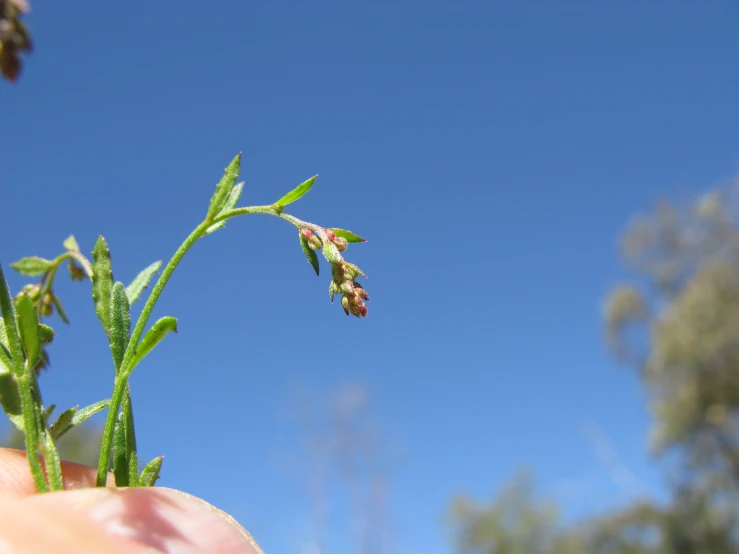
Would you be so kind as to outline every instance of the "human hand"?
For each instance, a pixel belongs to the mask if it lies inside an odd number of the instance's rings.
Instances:
[[[68,462],[61,463],[66,491],[37,494],[24,451],[0,448],[0,554],[73,554],[154,554],[161,551],[170,554],[230,553],[237,554],[265,554],[252,537],[233,518],[200,499],[176,490],[157,487],[126,488],[116,489],[111,476],[107,488],[95,488],[96,472],[94,468]]]

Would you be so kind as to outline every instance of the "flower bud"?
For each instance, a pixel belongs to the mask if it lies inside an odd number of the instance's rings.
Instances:
[[[46,317],[51,316],[53,312],[53,300],[52,295],[48,293],[44,295],[42,301],[41,314]]]
[[[336,237],[332,242],[336,245],[338,250],[341,252],[345,251],[348,246],[348,242],[345,238],[341,237]]]
[[[329,229],[326,229],[326,233],[327,237],[330,242],[334,242],[336,239],[337,238],[335,233]]]
[[[301,230],[300,228],[300,233],[301,237],[307,241],[314,235],[313,231],[307,228],[302,228]]]
[[[29,296],[31,300],[35,302],[39,297],[41,288],[39,284],[27,284],[21,290]]]
[[[322,247],[322,243],[321,239],[317,236],[316,235],[312,235],[308,240],[308,244],[313,250],[317,250],[321,248]]]
[[[348,316],[350,312],[350,306],[349,299],[347,296],[343,296],[341,302],[342,308],[343,308],[346,315]]]
[[[87,276],[87,275],[81,266],[78,265],[74,260],[70,260],[69,269],[72,281],[73,280],[83,281]]]
[[[334,295],[340,293],[341,291],[338,284],[334,281],[332,280],[330,283],[329,289],[329,293],[332,304],[334,300]]]

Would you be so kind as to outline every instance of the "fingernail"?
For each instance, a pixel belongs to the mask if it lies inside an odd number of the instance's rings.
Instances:
[[[100,492],[93,504],[88,504],[84,511],[108,533],[139,545],[170,554],[230,553],[237,554],[265,554],[247,531],[230,516],[199,498],[175,490],[158,488],[96,489]]]

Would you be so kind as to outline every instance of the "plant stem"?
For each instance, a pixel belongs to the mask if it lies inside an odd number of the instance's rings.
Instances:
[[[40,394],[35,402],[33,387],[37,387],[34,369],[26,366],[24,362],[24,355],[17,324],[15,306],[1,266],[0,267],[0,312],[4,320],[12,364],[13,377],[16,381],[21,402],[26,451],[31,472],[38,492],[47,492],[49,488],[38,454],[39,442],[39,427]]]
[[[139,317],[130,339],[120,367],[120,371],[116,379],[103,433],[97,476],[97,486],[101,487],[105,486],[110,457],[114,429],[118,412],[120,408],[130,372],[128,368],[142,334],[155,305],[164,288],[176,267],[187,252],[213,222],[208,220],[202,223],[187,237],[167,264],[152,290]]]
[[[238,208],[223,212],[213,219],[213,223],[229,219],[233,217],[241,215],[258,214],[270,215],[284,220],[299,228],[307,228],[312,230],[319,235],[322,240],[327,240],[325,234],[325,229],[318,225],[303,221],[295,217],[275,209],[270,206],[252,206],[248,207]]]
[[[36,405],[35,405],[32,392],[32,384],[30,375],[27,372],[17,380],[22,409],[25,439],[26,454],[36,487],[38,492],[49,492],[49,487],[38,455],[39,445],[39,429]]]
[[[101,487],[105,486],[106,482],[114,431],[118,413],[120,409],[131,371],[129,367],[150,315],[170,277],[184,256],[196,241],[203,236],[204,232],[213,224],[236,216],[254,214],[262,214],[274,216],[289,222],[298,228],[310,228],[326,242],[325,229],[317,225],[306,222],[268,206],[254,206],[250,207],[239,208],[223,212],[214,218],[205,220],[194,229],[181,245],[167,264],[153,288],[143,308],[129,341],[120,369],[119,373],[116,377],[104,428],[99,460],[96,486]]]

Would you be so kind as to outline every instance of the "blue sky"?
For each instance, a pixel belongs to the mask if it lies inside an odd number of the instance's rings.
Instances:
[[[195,246],[166,289],[154,316],[177,315],[181,333],[166,340],[131,377],[142,456],[166,455],[161,484],[200,495],[239,518],[271,554],[299,552],[310,513],[309,499],[290,465],[302,464],[299,429],[285,417],[296,391],[311,389],[324,396],[345,383],[364,383],[371,392],[375,417],[393,451],[390,509],[395,552],[451,553],[442,518],[446,502],[458,491],[486,499],[522,465],[530,466],[571,518],[628,501],[630,495],[609,476],[584,428],[599,429],[650,494],[660,494],[660,474],[647,455],[645,401],[634,375],[612,363],[602,345],[598,307],[609,287],[625,275],[616,253],[616,238],[634,212],[648,208],[660,194],[688,195],[736,173],[739,148],[738,8],[734,2],[311,2],[214,0],[206,5],[193,2],[36,2],[27,20],[37,44],[18,85],[0,85],[4,131],[0,143],[0,260],[4,266],[24,255],[55,256],[70,233],[88,253],[99,233],[111,244],[115,278],[127,282],[149,262],[168,257],[204,215],[214,185],[232,155],[243,150],[244,205],[269,203],[316,172],[318,184],[289,212],[322,225],[349,228],[369,239],[346,254],[369,274],[370,317],[355,321],[327,302],[328,266],[319,279],[312,274],[289,224],[263,216],[242,217]],[[110,395],[113,367],[90,297],[89,284],[59,282],[72,327],[53,321],[59,336],[51,351],[53,370],[44,376],[45,400],[63,406],[90,403]],[[340,500],[331,496],[328,527],[333,552],[348,551]],[[25,281],[11,274],[13,290]],[[29,212],[41,223],[28,227]]]

